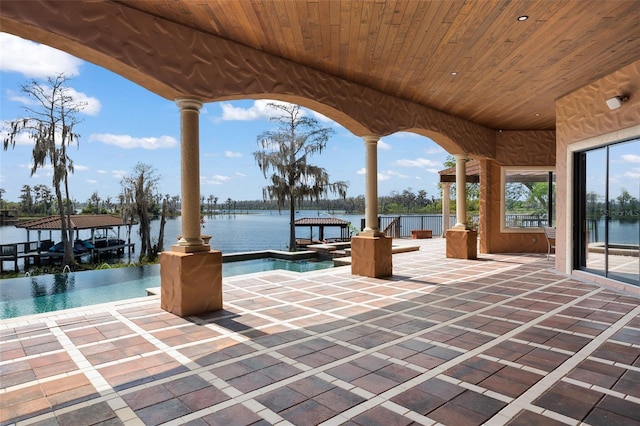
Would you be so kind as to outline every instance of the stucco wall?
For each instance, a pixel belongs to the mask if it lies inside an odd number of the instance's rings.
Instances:
[[[496,133],[496,160],[485,159],[480,162],[481,171],[480,206],[481,211],[480,226],[480,253],[531,252],[546,253],[547,248],[546,240],[542,232],[501,232],[501,182],[502,166],[537,166],[553,168],[555,163],[555,131],[507,131]]]
[[[618,140],[617,132],[640,125],[640,60],[629,65],[576,91],[561,98],[556,101],[556,117],[557,141],[556,148],[557,196],[557,211],[565,213],[557,216],[557,240],[556,269],[566,273],[571,272],[571,243],[572,239],[571,220],[573,211],[572,200],[572,165],[569,150],[578,147],[587,140],[596,138],[604,145]],[[606,99],[626,93],[629,98],[619,109],[611,110],[606,105]]]

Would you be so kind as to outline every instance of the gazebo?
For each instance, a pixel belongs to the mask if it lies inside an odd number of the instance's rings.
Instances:
[[[350,222],[339,218],[299,218],[294,223],[296,229],[299,227],[309,228],[309,238],[296,238],[296,242],[297,246],[305,246],[311,244],[316,244],[328,242],[341,242],[350,240],[350,232],[349,230]],[[333,237],[327,240],[324,233],[325,227],[340,227],[340,237]],[[314,228],[318,228],[318,240],[313,240]]]

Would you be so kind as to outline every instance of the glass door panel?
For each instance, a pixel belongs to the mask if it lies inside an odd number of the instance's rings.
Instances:
[[[605,254],[606,248],[606,221],[605,214],[607,207],[607,149],[605,148],[597,149],[586,153],[586,180],[585,185],[586,193],[585,202],[586,200],[585,222],[586,234],[585,238],[587,251],[586,256],[586,269],[592,272],[604,275],[606,274],[606,258]]]
[[[608,234],[607,247],[607,257],[606,261],[608,274],[610,278],[632,283],[640,284],[639,242],[640,238],[640,156],[640,141],[636,140],[609,146],[609,177],[607,221]],[[634,161],[637,166],[633,166]]]

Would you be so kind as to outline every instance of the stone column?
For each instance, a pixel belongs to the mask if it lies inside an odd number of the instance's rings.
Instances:
[[[443,182],[442,185],[443,192],[442,199],[442,210],[443,224],[442,228],[443,228],[442,236],[444,239],[446,232],[450,227],[450,189],[451,185],[450,182]]]
[[[387,237],[379,229],[378,223],[377,162],[377,150],[378,136],[364,136],[366,154],[366,188],[365,211],[365,230],[351,239],[351,270],[353,275],[357,275],[380,278],[392,275],[392,239]]]
[[[377,164],[377,144],[380,137],[372,135],[363,137],[365,145],[366,155],[366,183],[365,206],[365,228],[361,234],[371,236],[379,236],[384,234],[380,232],[378,225],[378,192],[377,181],[378,177]]]
[[[466,154],[456,154],[454,156],[456,163],[456,222],[455,229],[466,229]]]
[[[199,146],[199,110],[202,106],[201,101],[194,99],[179,99],[175,101],[180,108],[181,126],[181,163],[182,235],[178,243],[172,246],[172,250],[160,253],[161,296],[161,308],[176,315],[185,316],[196,315],[222,309],[223,305],[222,288],[222,252],[210,249],[209,245],[204,243],[200,234],[200,197]]]
[[[462,154],[458,154],[454,156],[456,161],[456,218],[457,222],[453,229],[446,231],[446,258],[473,259],[477,259],[477,231],[466,228],[466,155]]]
[[[175,100],[180,109],[181,127],[181,204],[182,235],[177,245],[172,246],[174,251],[185,252],[209,251],[209,246],[204,244],[200,236],[200,183],[199,160],[199,113],[202,103],[198,100],[186,98]]]

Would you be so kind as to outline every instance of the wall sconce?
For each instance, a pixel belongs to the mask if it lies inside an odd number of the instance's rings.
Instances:
[[[623,103],[629,99],[629,97],[625,95],[619,95],[621,96],[616,96],[606,100],[606,103],[609,109],[612,110],[620,108],[622,104]]]

